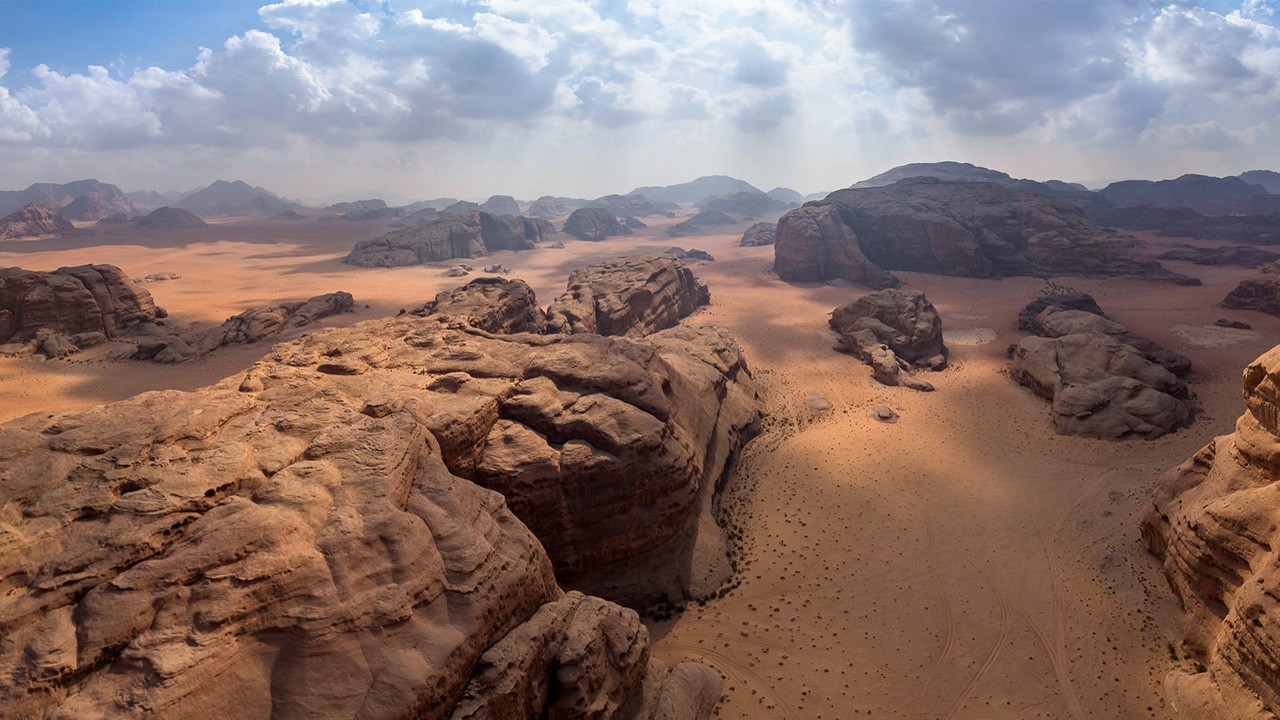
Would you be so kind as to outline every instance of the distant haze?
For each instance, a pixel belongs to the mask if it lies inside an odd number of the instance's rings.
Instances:
[[[179,10],[156,11],[146,32],[114,32],[96,17],[120,12],[131,29],[147,23],[150,3],[8,2],[0,38],[0,190],[92,177],[129,189],[186,190],[234,177],[289,197],[354,199],[370,187],[404,198],[560,195],[587,198],[722,173],[762,188],[789,187],[803,194],[843,187],[902,163],[956,160],[999,169],[1017,177],[1098,183],[1095,178],[1172,178],[1190,172],[1219,175],[1280,167],[1280,19],[1272,0],[1154,3],[1141,0],[990,2],[793,2],[789,0],[633,0],[623,3],[576,0],[428,0],[382,3],[335,0],[288,0],[248,13],[243,3],[207,4],[185,24]],[[192,43],[184,57],[173,42]]]

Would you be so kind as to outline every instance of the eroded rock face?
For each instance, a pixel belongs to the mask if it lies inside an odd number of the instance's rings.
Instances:
[[[87,265],[60,268],[52,272],[30,271],[19,268],[0,268],[0,345],[19,345],[33,341],[40,333],[61,338],[65,349],[72,349],[119,337],[137,324],[154,320],[157,310],[148,291],[138,286],[117,267],[109,265]],[[42,340],[36,351],[49,355]]]
[[[1226,308],[1253,310],[1280,316],[1280,262],[1273,262],[1259,268],[1259,274],[1243,279],[1224,299],[1221,304]]]
[[[339,291],[313,297],[305,301],[291,302],[267,308],[252,308],[232,317],[216,327],[201,331],[167,335],[141,340],[133,357],[160,363],[180,363],[210,354],[222,347],[259,342],[286,332],[312,325],[322,319],[354,310],[354,300],[350,293]]]
[[[1081,293],[1064,295],[1064,307],[1052,304],[1052,297],[1037,300],[1024,311],[1023,327],[1038,334],[1024,338],[1012,349],[1011,377],[1051,403],[1055,430],[1059,433],[1109,439],[1136,437],[1153,439],[1191,423],[1197,410],[1183,377],[1192,369],[1189,359],[1129,332],[1124,326],[1082,307],[1097,307],[1092,298]],[[1034,317],[1027,317],[1027,312],[1034,307],[1043,308]]]
[[[0,240],[17,239],[32,237],[59,236],[76,233],[77,228],[51,208],[38,203],[31,203],[0,219]]]
[[[946,364],[946,350],[943,340],[941,318],[922,292],[913,290],[886,289],[865,296],[832,311],[829,325],[840,337],[835,349],[853,354],[873,368],[873,379],[890,386],[900,385],[926,391],[933,390],[933,385],[914,376],[915,368],[943,369]]]
[[[1153,498],[1153,507],[1142,522],[1142,535],[1152,553],[1163,561],[1165,575],[1182,605],[1185,645],[1202,657],[1210,672],[1193,676],[1176,673],[1171,682],[1181,692],[1210,709],[1203,717],[1237,717],[1233,711],[1260,703],[1272,715],[1280,714],[1280,678],[1275,661],[1280,651],[1280,567],[1276,552],[1280,545],[1280,484],[1280,350],[1278,346],[1254,361],[1244,372],[1243,382],[1246,411],[1238,420],[1233,433],[1215,438],[1190,459],[1163,475]]]
[[[747,228],[742,237],[739,245],[748,247],[774,245],[776,238],[776,232],[777,224],[770,222],[758,222]]]
[[[343,262],[364,267],[389,267],[421,264],[434,261],[483,256],[498,250],[517,250],[532,249],[537,239],[513,228],[514,222],[483,212],[471,212],[397,230],[372,239],[358,242]],[[546,229],[534,222],[530,227]],[[524,223],[518,223],[521,229],[526,227]]]
[[[975,277],[1003,277],[1019,275],[1129,275],[1193,284],[1199,281],[1167,271],[1156,262],[1137,259],[1131,252],[1132,239],[1106,233],[1093,225],[1075,205],[992,183],[945,182],[930,178],[914,178],[883,187],[842,190],[785,214],[779,223],[774,270],[782,279],[821,280],[842,277],[862,282],[874,270],[900,270]]]
[[[727,572],[724,537],[709,531],[711,494],[758,413],[752,380],[732,341],[713,328],[673,328],[641,340],[583,335],[499,335],[474,326],[493,313],[409,316],[316,332],[280,346],[246,372],[197,392],[159,391],[77,414],[31,416],[0,427],[0,563],[4,568],[0,601],[0,715],[71,717],[147,712],[168,718],[270,715],[274,717],[507,717],[511,708],[531,717],[707,718],[720,686],[712,670],[683,665],[671,670],[647,659],[645,631],[631,611],[557,589],[553,571],[575,587],[603,587],[624,598],[677,597],[714,588]],[[507,502],[465,478],[509,493]],[[517,518],[535,523],[542,543]]]
[[[1235,245],[1231,246],[1199,247],[1185,246],[1170,250],[1160,255],[1158,259],[1187,261],[1195,264],[1217,266],[1231,265],[1249,268],[1255,268],[1280,259],[1280,255],[1254,246]]]
[[[598,241],[613,236],[627,235],[631,233],[630,229],[620,223],[616,217],[608,210],[597,207],[585,207],[573,211],[566,220],[563,227],[563,231],[581,240],[592,241]]]
[[[590,333],[604,335],[643,336],[675,325],[679,320],[710,301],[709,291],[679,259],[665,253],[624,257],[575,270],[570,276],[567,291],[551,304],[547,311],[548,333]]]
[[[546,314],[538,305],[532,289],[523,280],[490,277],[476,279],[459,288],[439,293],[433,301],[411,312],[419,316],[434,315],[447,320],[455,319],[487,332],[499,334],[526,333],[543,334],[546,324]]]

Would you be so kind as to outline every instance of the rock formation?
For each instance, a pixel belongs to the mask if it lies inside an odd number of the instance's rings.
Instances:
[[[681,237],[702,233],[710,228],[737,223],[733,217],[721,211],[704,209],[688,219],[669,228],[668,235],[672,237]]]
[[[715,261],[715,257],[706,251],[696,248],[685,249],[674,245],[663,252],[681,260],[690,260]]]
[[[698,203],[701,210],[744,215],[763,215],[785,211],[790,207],[787,203],[779,201],[763,193],[744,191],[711,196]]]
[[[5,217],[0,219],[0,241],[33,237],[62,236],[78,232],[74,226],[49,207],[36,203],[31,203]]]
[[[480,211],[480,205],[476,203],[468,201],[458,201],[438,211],[441,217],[453,217],[472,214]]]
[[[777,224],[772,222],[758,222],[747,228],[742,237],[739,245],[748,247],[773,245],[776,240],[776,234]]]
[[[581,240],[592,241],[598,241],[613,236],[627,235],[631,233],[630,229],[621,224],[618,220],[610,211],[597,207],[585,207],[574,211],[568,216],[562,228],[564,232]]]
[[[738,192],[762,193],[758,188],[742,180],[725,175],[701,176],[693,181],[667,186],[648,186],[635,188],[629,195],[641,195],[659,202],[670,203],[694,203],[713,196]]]
[[[678,207],[673,204],[655,202],[641,194],[618,195],[614,194],[600,197],[588,202],[585,207],[595,207],[605,209],[619,217],[661,215],[669,215]]]
[[[587,203],[586,199],[569,198],[549,196],[542,196],[530,204],[525,214],[531,217],[546,219],[565,217],[574,210],[584,207]]]
[[[520,209],[518,204],[513,197],[505,195],[496,195],[490,197],[478,207],[478,210],[495,215],[501,215],[520,216]]]
[[[1194,174],[1187,174],[1171,180],[1152,181],[1142,180],[1128,180],[1112,183],[1099,191],[1100,195],[1119,207],[1146,206],[1168,208],[1189,208],[1206,215],[1229,215],[1247,211],[1244,204],[1255,197],[1268,195],[1266,189],[1236,177],[1221,178]]]
[[[532,289],[522,280],[491,277],[478,278],[459,288],[439,293],[434,300],[409,312],[421,316],[433,315],[446,321],[464,322],[477,329],[496,334],[530,333],[541,334],[546,330],[546,314],[538,305]]]
[[[575,270],[570,275],[567,290],[547,309],[547,328],[549,333],[587,333],[615,336],[644,336],[675,325],[679,320],[710,301],[709,291],[679,259],[664,253],[624,257]]]
[[[59,211],[66,219],[92,221],[118,213],[134,215],[134,208],[128,197],[119,187],[92,179],[86,179],[63,184],[51,183],[36,183],[21,191],[0,191],[0,215],[8,214],[24,206],[34,202]]]
[[[38,352],[50,357],[65,355],[106,340],[120,337],[137,325],[154,321],[158,312],[149,293],[136,285],[119,268],[109,265],[87,265],[61,268],[51,272],[30,271],[15,267],[0,269],[0,346],[6,346],[5,352]]]
[[[385,207],[363,210],[354,210],[343,214],[338,217],[342,220],[357,222],[362,221],[395,219],[403,218],[406,214],[403,208],[395,207]]]
[[[133,358],[161,363],[180,363],[210,354],[225,346],[258,342],[289,331],[312,325],[322,319],[354,310],[354,299],[349,293],[339,291],[314,297],[304,301],[291,302],[267,308],[252,308],[229,318],[220,325],[206,330],[162,335],[140,341]]]
[[[1221,304],[1228,308],[1254,310],[1274,315],[1280,315],[1280,262],[1273,262],[1259,268],[1259,274],[1243,279],[1224,299]]]
[[[641,229],[648,227],[647,224],[635,217],[628,217],[621,221],[624,226],[625,227],[632,230]]]
[[[519,217],[510,220],[480,212],[444,218],[433,222],[397,230],[375,238],[358,242],[343,262],[348,264],[366,267],[390,267],[421,264],[434,261],[482,256],[497,250],[517,250],[532,249],[538,237],[533,238],[512,229]],[[544,226],[533,224],[535,230]],[[518,225],[523,229],[526,225],[522,222]]]
[[[933,385],[914,376],[915,368],[943,369],[947,363],[940,316],[922,292],[913,290],[884,289],[834,309],[828,324],[838,335],[837,350],[851,353],[872,367],[874,380],[889,386],[901,385],[917,390],[932,391]]]
[[[1186,245],[1169,250],[1160,255],[1158,259],[1184,261],[1202,265],[1221,266],[1230,265],[1248,268],[1255,268],[1280,259],[1280,254],[1250,246],[1231,246],[1197,247]]]
[[[628,719],[708,718],[721,689],[718,674],[698,665],[667,666],[648,658],[647,633],[633,612],[578,593],[562,594],[555,580],[636,601],[711,592],[727,573],[724,539],[710,519],[711,498],[725,468],[758,417],[753,381],[734,343],[713,327],[673,328],[639,339],[578,335],[497,334],[485,318],[512,317],[487,303],[533,307],[517,285],[495,280],[438,297],[433,311],[316,332],[277,347],[246,372],[196,392],[161,391],[74,414],[29,416],[0,427],[0,495],[4,592],[0,594],[0,714],[19,717],[149,712],[168,719],[231,716],[421,718],[591,717]]]
[[[189,211],[165,206],[158,208],[147,215],[139,218],[134,221],[135,226],[140,229],[181,229],[201,227],[208,225],[204,221]]]
[[[788,212],[779,222],[774,270],[785,280],[823,280],[840,277],[861,281],[883,269],[978,277],[1077,275],[1098,276],[1132,275],[1193,285],[1199,281],[1169,272],[1156,262],[1137,259],[1131,252],[1132,239],[1107,233],[1094,226],[1075,205],[992,183],[946,182],[920,177],[884,187],[835,191],[825,199]]]
[[[1197,410],[1183,377],[1192,369],[1188,358],[1132,334],[1122,325],[1088,309],[1074,309],[1069,305],[1097,307],[1084,293],[1064,296],[1064,305],[1054,305],[1054,297],[1041,298],[1023,313],[1024,322],[1036,335],[1024,338],[1012,348],[1012,378],[1051,403],[1054,426],[1057,433],[1117,440],[1132,436],[1153,439],[1191,423]],[[1034,305],[1041,308],[1034,317],[1028,317]]]
[[[242,181],[226,181],[220,180],[171,204],[172,207],[189,211],[202,218],[213,217],[266,215],[272,216],[293,208],[293,204],[263,188],[251,186]]]
[[[1209,672],[1196,675],[1173,672],[1167,686],[1191,701],[1179,704],[1204,706],[1205,714],[1188,717],[1243,717],[1230,710],[1263,705],[1269,717],[1280,713],[1280,675],[1276,671],[1276,658],[1280,653],[1280,575],[1276,552],[1280,547],[1280,525],[1275,498],[1280,478],[1280,350],[1277,346],[1256,360],[1243,373],[1245,412],[1237,421],[1233,433],[1215,438],[1192,457],[1162,477],[1153,498],[1153,507],[1142,522],[1142,535],[1150,551],[1163,561],[1165,574],[1183,609],[1184,646],[1200,657]]]
[[[360,213],[387,209],[388,205],[384,200],[375,198],[365,200],[341,202],[330,205],[325,209],[339,214]]]

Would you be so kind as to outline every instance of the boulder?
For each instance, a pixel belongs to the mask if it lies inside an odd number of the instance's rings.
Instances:
[[[587,333],[615,336],[644,336],[675,325],[679,320],[710,301],[709,291],[679,259],[665,253],[624,257],[577,269],[569,276],[568,289],[547,309],[547,330],[552,333]]]
[[[1173,671],[1165,685],[1188,700],[1184,705],[1205,708],[1205,714],[1190,717],[1240,717],[1242,708],[1256,708],[1257,716],[1280,714],[1280,681],[1275,658],[1280,656],[1280,568],[1276,552],[1280,547],[1280,422],[1280,350],[1277,346],[1257,359],[1245,369],[1243,381],[1245,408],[1232,433],[1215,438],[1184,463],[1161,476],[1151,507],[1141,524],[1142,536],[1149,550],[1162,561],[1165,576],[1181,605],[1185,648],[1207,666],[1208,672],[1196,675]]]
[[[0,240],[8,240],[37,237],[60,236],[72,234],[79,232],[72,224],[52,209],[39,203],[31,203],[0,219]]]
[[[30,271],[14,267],[0,269],[0,345],[13,345],[15,351],[28,344],[27,350],[40,352],[42,347],[53,347],[44,341],[30,346],[39,333],[50,333],[68,338],[58,343],[64,350],[67,343],[78,346],[74,338],[100,336],[109,339],[122,337],[138,325],[152,323],[157,318],[157,310],[149,293],[138,286],[117,267],[109,265],[87,265],[60,268],[52,272]]]
[[[140,340],[132,358],[163,363],[180,363],[210,354],[223,347],[240,344],[250,344],[294,330],[312,325],[324,318],[354,311],[354,299],[349,293],[340,291],[313,297],[305,301],[291,302],[267,308],[253,308],[231,317],[216,327],[201,331],[192,331]]]
[[[773,245],[776,240],[776,234],[777,224],[769,222],[758,222],[747,228],[742,237],[739,245],[749,247]]]
[[[1099,229],[1073,204],[998,184],[979,182],[945,182],[932,178],[913,178],[882,187],[842,190],[783,215],[778,224],[774,271],[786,280],[826,280],[839,277],[857,281],[887,269],[987,278],[1027,275],[1135,276],[1184,284],[1198,284],[1197,280],[1168,271],[1154,261],[1140,260],[1133,254],[1133,239]]]
[[[913,376],[916,368],[943,369],[946,364],[946,350],[943,340],[941,318],[922,292],[911,290],[885,289],[865,296],[833,310],[829,324],[838,337],[835,349],[853,354],[873,368],[873,378],[885,385],[900,385],[926,391],[934,389],[931,384]]]
[[[574,211],[569,215],[564,224],[563,231],[581,240],[592,241],[598,241],[612,236],[627,235],[631,233],[630,229],[621,224],[613,214],[607,210],[596,207],[585,207]]]
[[[450,259],[484,256],[493,251],[533,249],[535,240],[527,236],[525,228],[532,228],[535,234],[543,226],[532,220],[526,225],[523,218],[506,218],[482,212],[448,217],[425,224],[397,230],[375,238],[358,242],[343,262],[364,267],[389,267],[411,265]]]
[[[1057,433],[1108,439],[1135,437],[1153,439],[1191,423],[1197,410],[1183,377],[1192,369],[1189,359],[1130,333],[1127,328],[1096,313],[1044,303],[1043,298],[1032,304],[1044,308],[1027,323],[1037,335],[1024,338],[1012,348],[1011,374],[1014,380],[1051,402],[1054,426]],[[1077,293],[1066,295],[1065,300],[1079,306],[1097,306],[1090,297]]]

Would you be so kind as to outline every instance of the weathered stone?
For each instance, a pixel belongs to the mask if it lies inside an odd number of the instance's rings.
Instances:
[[[444,218],[430,223],[403,228],[369,240],[358,242],[343,262],[348,264],[369,267],[387,267],[411,265],[443,260],[483,256],[498,250],[517,250],[532,249],[538,237],[531,238],[523,232],[526,226],[519,218],[508,219],[482,212],[475,212]],[[530,226],[535,230],[546,227],[532,222]],[[521,233],[512,228],[518,223]]]
[[[581,240],[592,241],[598,241],[612,236],[627,235],[631,233],[630,229],[620,223],[614,215],[607,210],[597,207],[586,207],[573,211],[564,222],[563,231],[568,234]]]
[[[109,265],[86,265],[60,268],[52,272],[30,271],[19,268],[0,268],[0,344],[18,344],[30,342],[42,331],[70,337],[86,333],[97,333],[111,339],[120,337],[139,324],[155,321],[157,310],[149,293],[138,286],[117,267]]]
[[[774,245],[776,240],[776,234],[777,224],[770,222],[758,222],[747,228],[742,237],[739,245],[748,247]]]
[[[833,310],[828,324],[838,335],[837,350],[853,354],[873,368],[873,379],[887,385],[901,385],[927,391],[934,389],[931,384],[914,376],[914,368],[943,369],[946,364],[946,349],[943,343],[941,319],[935,309],[921,291],[886,289],[865,296]]]
[[[640,336],[673,326],[682,318],[710,300],[709,291],[680,260],[670,255],[656,254],[624,257],[575,270],[570,276],[567,290],[547,310],[548,332]]]
[[[0,219],[0,240],[18,239],[32,237],[61,236],[78,232],[74,226],[51,208],[38,203],[31,203]]]

